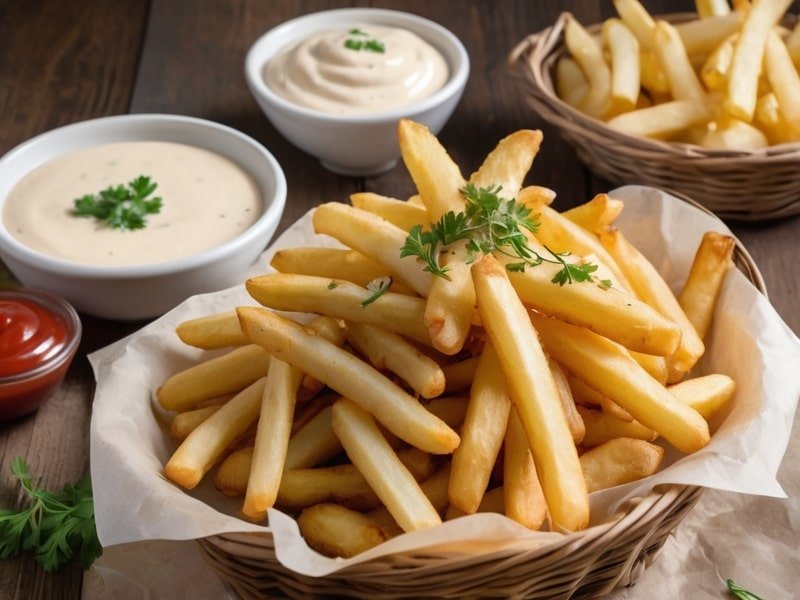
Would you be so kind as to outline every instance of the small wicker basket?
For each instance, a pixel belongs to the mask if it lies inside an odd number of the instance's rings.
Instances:
[[[554,91],[553,74],[556,63],[566,52],[563,39],[566,12],[550,28],[526,38],[511,52],[510,61],[521,82],[526,97],[539,116],[559,129],[564,138],[574,147],[580,159],[596,174],[615,183],[639,183],[655,187],[673,189],[687,194],[723,218],[741,221],[760,221],[800,214],[800,143],[782,144],[759,150],[737,152],[707,149],[696,145],[667,142],[623,134],[607,127],[603,122],[582,113],[557,97]],[[658,17],[674,24],[697,18],[692,12]],[[593,33],[598,33],[600,25],[587,28]],[[785,24],[790,25],[796,18],[791,16]]]
[[[649,495],[631,502],[625,514],[618,520],[565,536],[557,542],[530,551],[508,550],[476,555],[420,553],[407,553],[384,556],[323,577],[304,576],[288,569],[277,560],[271,534],[231,533],[198,540],[204,556],[215,571],[241,598],[252,599],[273,597],[308,598],[318,597],[387,598],[463,598],[508,597],[542,600],[600,598],[619,588],[634,584],[656,557],[671,532],[688,513],[701,496],[703,487],[673,485],[660,487]],[[737,239],[733,257],[734,264],[766,296],[766,290],[763,279],[751,256]],[[701,210],[710,212],[683,195],[669,192]]]

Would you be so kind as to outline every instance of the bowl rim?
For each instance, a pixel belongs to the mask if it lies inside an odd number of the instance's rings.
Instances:
[[[162,113],[147,113],[143,114],[124,114],[85,120],[58,127],[39,134],[19,144],[0,157],[0,168],[15,160],[17,156],[26,152],[35,145],[46,144],[50,136],[68,134],[79,135],[83,129],[90,127],[101,127],[105,124],[128,123],[139,125],[147,123],[158,124],[174,123],[189,128],[212,130],[228,136],[250,147],[263,161],[274,183],[274,192],[271,198],[262,197],[263,211],[260,217],[245,231],[223,243],[198,253],[176,259],[143,265],[109,266],[90,265],[58,258],[31,249],[11,236],[0,217],[0,252],[38,270],[76,277],[107,279],[130,279],[168,275],[195,269],[237,252],[260,236],[281,218],[286,203],[287,187],[286,178],[278,161],[263,145],[250,136],[231,127],[202,118]],[[231,160],[246,172],[237,162],[223,152],[213,151]],[[20,175],[15,184],[32,171],[28,170]],[[86,148],[103,144],[99,143],[86,145]]]
[[[466,84],[470,71],[470,60],[465,46],[457,36],[442,25],[430,19],[409,12],[380,8],[352,7],[320,11],[296,17],[278,24],[258,37],[249,48],[245,58],[245,77],[253,95],[263,99],[289,113],[317,121],[344,124],[367,124],[394,121],[430,110],[457,94]],[[261,56],[263,48],[269,47],[271,39],[303,24],[323,22],[331,16],[350,15],[359,20],[379,19],[374,23],[400,27],[409,23],[423,27],[440,37],[438,43],[423,35],[421,37],[443,55],[450,69],[448,79],[442,87],[431,95],[408,104],[377,112],[360,115],[334,115],[293,104],[272,90],[260,75],[267,62]],[[300,31],[288,42],[275,51],[274,56],[307,36],[307,32]],[[457,59],[454,65],[441,50],[442,46],[453,51]]]
[[[57,315],[62,318],[67,329],[68,338],[62,348],[53,356],[29,370],[6,376],[0,377],[0,389],[13,386],[20,383],[31,381],[55,371],[72,359],[76,352],[82,337],[82,323],[76,310],[67,300],[55,294],[36,289],[22,288],[0,291],[0,301],[19,299],[30,301]]]

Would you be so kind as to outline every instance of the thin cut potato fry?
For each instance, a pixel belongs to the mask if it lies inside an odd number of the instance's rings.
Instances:
[[[588,83],[582,71],[577,63],[571,57],[562,57],[556,65],[556,85],[557,95],[563,100],[574,107],[578,107],[588,91]]]
[[[736,241],[730,236],[713,232],[706,232],[699,246],[685,284],[678,298],[678,302],[701,339],[705,338],[710,327],[717,300],[726,274],[732,263],[731,258]]]
[[[407,232],[382,218],[364,210],[336,202],[329,202],[318,206],[315,210],[312,219],[315,232],[331,236],[382,266],[393,276],[422,296],[427,296],[431,283],[432,274],[423,271],[421,266],[412,258],[401,258],[399,250],[405,243]]]
[[[404,466],[380,433],[371,415],[349,399],[342,399],[335,404],[333,410],[333,427],[349,457],[387,508],[400,527],[407,532],[427,528],[441,523],[441,517],[424,494],[414,478]]]
[[[611,57],[611,98],[613,105],[612,109],[616,112],[626,112],[633,109],[637,103],[640,90],[640,81],[641,71],[639,61],[639,45],[636,38],[620,19],[607,19],[604,24],[602,29],[604,44],[609,48]]]
[[[580,463],[586,478],[587,488],[591,492],[638,480],[651,475],[657,471],[663,458],[664,449],[660,447],[642,440],[625,438],[619,438],[607,442],[582,454],[580,458]]]
[[[653,441],[659,436],[656,432],[636,421],[625,421],[601,411],[588,409],[579,406],[578,411],[585,424],[586,432],[582,444],[586,447],[594,447],[613,439],[623,437]]]
[[[451,428],[456,429],[464,422],[466,415],[469,399],[463,396],[451,396],[447,397],[442,397],[432,400],[426,404],[427,410],[442,420]]]
[[[649,374],[663,385],[667,383],[668,374],[666,361],[663,356],[656,356],[635,351],[628,349],[631,355],[637,363],[645,369]]]
[[[194,366],[173,375],[157,389],[156,396],[163,409],[182,411],[188,410],[205,400],[240,391],[266,374],[270,355],[257,345],[250,344],[234,350],[229,353]]]
[[[335,504],[325,503],[306,508],[298,518],[298,524],[301,534],[311,548],[327,556],[349,558],[368,550],[388,539],[380,526],[363,514]]]
[[[607,227],[611,226],[622,211],[624,207],[624,202],[612,198],[604,193],[596,195],[592,200],[563,212],[563,216],[590,232],[596,234],[604,231]]]
[[[419,448],[432,453],[451,453],[459,443],[459,437],[451,428],[429,412],[417,401],[369,365],[326,340],[310,334],[297,324],[263,309],[241,306],[237,311],[243,328],[252,340],[296,367],[322,381],[345,397],[354,399],[363,407],[377,417],[384,426],[400,438]]]
[[[577,411],[575,403],[566,374],[559,364],[551,359],[548,360],[551,373],[557,388],[566,420],[575,445],[580,444],[585,434],[585,427],[579,413]]]
[[[638,364],[623,347],[586,329],[573,326],[544,316],[532,314],[531,318],[544,346],[554,359],[591,387],[623,407],[638,421],[657,432],[678,449],[687,453],[695,451],[707,445],[710,437],[707,424],[700,414],[676,399]]]
[[[798,21],[787,38],[785,39],[785,43],[793,62],[798,69],[800,69],[800,21]]]
[[[668,387],[669,391],[678,399],[695,409],[707,420],[711,418],[730,401],[735,392],[736,384],[730,377],[722,374],[712,374],[687,380]]]
[[[504,507],[506,516],[532,530],[538,530],[546,518],[547,507],[526,434],[515,408],[509,415],[504,447],[503,472]]]
[[[501,514],[505,514],[504,497],[504,490],[502,485],[486,492],[476,512],[481,513],[491,512]],[[445,520],[450,520],[464,516],[467,514],[451,504],[447,509],[445,516]]]
[[[698,15],[702,18],[706,18],[714,16],[727,15],[730,11],[730,6],[727,0],[695,0]]]
[[[603,395],[598,392],[567,371],[566,377],[575,401],[577,404],[586,407],[595,407],[599,409],[601,407]]]
[[[638,297],[645,301],[662,314],[680,327],[681,339],[677,349],[668,359],[669,376],[667,381],[672,382],[691,369],[704,352],[704,344],[670,289],[657,270],[617,229],[600,235],[600,240],[622,266]]]
[[[658,58],[652,49],[644,51],[640,49],[640,80],[643,88],[652,95],[663,95],[668,94],[670,90],[669,83],[660,65]],[[646,108],[640,104],[644,100],[649,100],[648,96],[640,93],[637,109]]]
[[[614,6],[621,19],[634,35],[643,51],[652,48],[655,23],[653,18],[638,0],[613,0]]]
[[[755,117],[756,122],[762,130],[766,127],[773,127],[780,124],[781,120],[777,99],[773,91],[759,97],[757,101]]]
[[[233,346],[241,346],[247,344],[248,340],[241,331],[235,311],[229,311],[224,313],[193,319],[180,323],[176,328],[176,334],[185,344],[207,350],[223,348]]]
[[[429,222],[427,213],[424,208],[417,207],[399,199],[392,198],[369,192],[354,193],[350,197],[351,204],[355,207],[370,212],[383,218],[403,230],[408,231],[417,224],[423,224],[423,226]]]
[[[542,264],[527,269],[523,272],[509,273],[509,278],[521,301],[528,306],[571,323],[589,328],[634,350],[661,355],[668,355],[676,349],[680,340],[680,331],[677,326],[648,305],[616,289],[604,289],[592,282],[584,282],[561,286],[552,284],[553,275],[560,269],[557,265]]]
[[[700,138],[699,144],[708,148],[727,150],[754,150],[767,147],[769,143],[765,134],[752,125],[736,119],[725,119],[720,122],[712,122]]]
[[[242,496],[245,492],[252,462],[253,447],[249,446],[236,450],[228,455],[221,463],[214,478],[214,487],[227,496],[233,497]]]
[[[460,391],[470,387],[472,383],[478,362],[478,357],[472,357],[449,365],[442,366],[442,368],[445,378],[445,393],[451,393]]]
[[[602,49],[595,39],[582,27],[575,18],[569,14],[564,31],[566,46],[570,54],[580,66],[588,81],[589,89],[581,104],[581,110],[594,117],[602,117],[609,108],[611,89],[611,72],[603,57]]]
[[[167,478],[185,488],[192,489],[197,485],[205,474],[217,461],[228,446],[258,418],[266,377],[262,377],[239,393],[196,428],[177,449],[165,466],[164,471]]]
[[[451,467],[449,461],[441,467],[432,475],[420,483],[420,488],[431,503],[435,510],[442,516],[447,508],[449,503],[448,494],[448,484],[450,479]],[[367,513],[368,517],[379,524],[383,527],[397,527],[396,523],[386,507],[382,506]]]
[[[634,136],[652,137],[658,139],[667,139],[679,132],[705,121],[708,116],[708,110],[703,106],[690,101],[680,101],[676,100],[633,111],[619,115],[611,119],[606,123],[610,128],[623,133]]]
[[[705,92],[693,69],[679,35],[675,28],[666,21],[658,21],[655,30],[655,50],[659,63],[669,82],[671,92],[674,99],[680,101],[688,101],[704,107],[708,103]]]
[[[616,403],[604,396],[601,396],[600,407],[603,413],[607,414],[623,421],[630,422],[634,420],[630,413]]]
[[[517,196],[518,202],[529,206],[544,205],[551,205],[554,200],[555,200],[556,194],[552,189],[541,186],[531,185],[522,188]]]
[[[752,6],[746,15],[736,44],[728,78],[727,97],[725,104],[726,112],[731,116],[746,122],[752,121],[758,93],[758,81],[768,36],[771,31],[791,4],[791,0],[761,0]]]
[[[181,442],[203,422],[220,408],[220,405],[214,405],[176,414],[172,421],[170,428],[170,438],[177,443]]]
[[[436,362],[422,353],[414,346],[398,335],[380,328],[356,322],[346,322],[345,335],[350,344],[366,356],[379,371],[387,369],[401,377],[418,393],[425,398],[433,398],[442,394],[445,387],[445,379],[443,371]]]
[[[327,405],[293,435],[289,441],[284,466],[284,470],[313,468],[335,456],[342,451],[341,445],[333,432],[331,423],[332,415],[332,407]]]
[[[739,31],[743,16],[737,12],[732,12],[728,14],[675,24],[675,28],[680,36],[686,52],[689,56],[708,55],[726,39]]]
[[[426,208],[430,222],[436,222],[448,211],[461,212],[464,206],[464,200],[460,192],[466,183],[459,168],[448,154],[437,138],[430,132],[426,126],[406,119],[401,119],[398,124],[398,137],[402,158],[417,189],[422,202]],[[394,249],[401,247],[402,243]]]
[[[251,296],[264,306],[279,310],[318,313],[341,319],[374,325],[409,337],[422,343],[430,345],[430,338],[423,322],[424,300],[390,292],[385,293],[375,301],[366,305],[362,304],[373,295],[371,291],[346,281],[310,276],[286,274],[270,274],[252,278],[246,281],[246,287]]]
[[[491,342],[487,342],[479,359],[472,388],[464,424],[461,431],[461,443],[453,454],[449,493],[450,502],[468,514],[475,512],[485,492],[505,434],[511,402],[497,354]]]
[[[424,315],[424,320],[434,348],[447,355],[454,355],[461,351],[469,333],[475,311],[475,295],[468,264],[466,247],[463,243],[444,248],[440,261],[443,266],[448,269],[447,278],[435,277],[431,284]]]
[[[703,82],[709,90],[715,90],[723,88],[727,84],[728,75],[734,52],[734,48],[735,36],[731,36],[716,48],[707,58],[701,69],[701,78]]]
[[[800,127],[800,76],[793,63],[788,50],[781,38],[773,31],[768,35],[764,60],[764,65],[768,81],[777,99],[781,115],[792,127]]]
[[[530,170],[534,160],[539,151],[543,137],[542,132],[538,130],[519,130],[503,138],[486,158],[478,170],[470,176],[470,182],[477,187],[488,187],[492,185],[499,185],[502,189],[501,196],[511,198],[516,197],[520,191],[525,176]]]
[[[486,256],[472,267],[481,318],[500,359],[513,402],[517,409],[530,442],[554,528],[558,530],[576,531],[588,525],[588,498],[577,458],[577,454],[545,356],[527,312],[510,283],[505,270],[492,256]]]

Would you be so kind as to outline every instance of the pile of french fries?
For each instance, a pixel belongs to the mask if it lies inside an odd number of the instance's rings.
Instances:
[[[682,293],[676,298],[651,263],[613,226],[624,204],[604,194],[561,214],[550,207],[554,192],[523,183],[541,144],[541,132],[522,130],[505,137],[467,181],[438,140],[423,126],[404,119],[398,127],[403,157],[419,193],[406,201],[368,193],[354,194],[351,204],[321,204],[312,216],[315,231],[339,239],[348,249],[296,248],[277,251],[271,263],[277,272],[247,280],[247,292],[264,307],[245,307],[180,323],[176,333],[185,344],[206,349],[230,348],[229,352],[172,375],[156,392],[162,407],[175,413],[170,432],[178,447],[163,469],[169,480],[191,489],[216,465],[215,484],[225,495],[243,497],[242,516],[260,522],[273,505],[298,517],[300,530],[312,548],[329,555],[350,557],[392,537],[480,511],[497,511],[533,530],[578,531],[589,525],[589,492],[641,479],[658,470],[665,448],[653,443],[659,437],[685,453],[696,451],[710,442],[707,420],[730,401],[736,384],[724,374],[685,378],[702,354],[721,285],[731,262],[732,238],[712,232],[703,238]],[[414,225],[430,226],[446,214],[465,211],[465,184],[494,188],[532,209],[540,224],[536,233],[527,233],[528,246],[555,252],[567,262],[597,265],[596,279],[559,285],[553,281],[556,264],[544,263],[511,272],[505,266],[511,257],[501,251],[468,257],[461,242],[444,247],[437,259],[450,268],[446,277],[434,276],[416,257],[401,258],[400,249]],[[304,325],[273,312],[308,313],[310,321]]]
[[[800,22],[790,31],[779,25],[792,0],[733,0],[733,8],[724,0],[696,0],[698,19],[673,25],[650,15],[639,0],[613,0],[619,17],[604,21],[601,35],[593,36],[570,15],[565,26],[565,42],[569,55],[560,59],[556,68],[556,91],[559,97],[572,106],[607,123],[610,128],[626,134],[690,143],[714,149],[747,151],[800,140]]]

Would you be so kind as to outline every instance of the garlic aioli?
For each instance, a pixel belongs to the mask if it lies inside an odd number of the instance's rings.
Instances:
[[[3,209],[3,224],[8,232],[21,243],[38,252],[69,261],[96,266],[127,266],[152,264],[190,256],[217,246],[235,237],[250,227],[262,214],[261,192],[254,179],[231,160],[208,150],[181,144],[162,142],[128,142],[93,147],[72,152],[45,163],[22,178],[9,193]],[[164,199],[160,212],[147,215],[145,228],[135,230],[112,229],[93,218],[73,216],[74,200],[86,194],[96,194],[110,186],[128,183],[140,175],[149,176],[158,186],[153,195]]]
[[[336,115],[357,115],[374,113],[410,104],[431,95],[443,87],[449,76],[449,68],[441,53],[415,34],[407,30],[358,23],[349,29],[318,33],[285,50],[265,65],[263,73],[266,84],[275,92],[292,103],[325,113]],[[367,42],[376,42],[383,52],[375,50],[377,44],[371,44],[373,50],[363,47]],[[354,45],[362,45],[362,49],[352,49]]]

